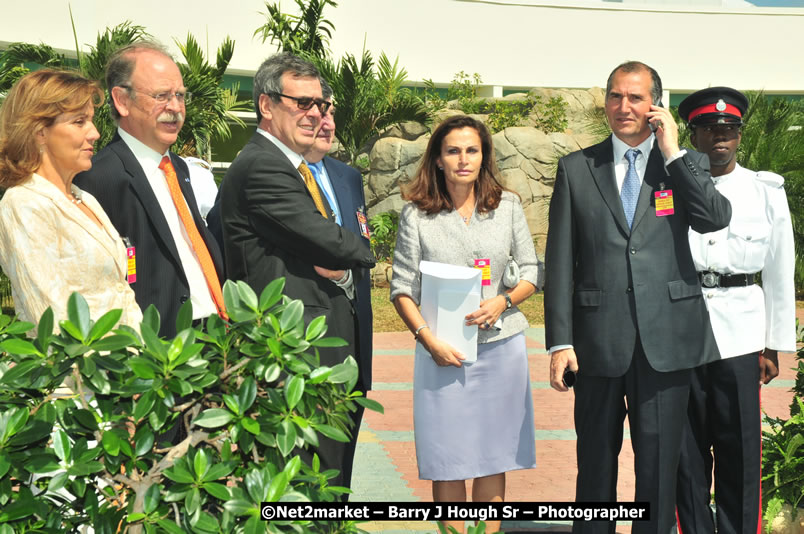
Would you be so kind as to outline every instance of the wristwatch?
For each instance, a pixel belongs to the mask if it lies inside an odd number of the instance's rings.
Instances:
[[[507,292],[502,294],[506,302],[506,310],[511,308],[513,305],[512,300],[509,294]]]

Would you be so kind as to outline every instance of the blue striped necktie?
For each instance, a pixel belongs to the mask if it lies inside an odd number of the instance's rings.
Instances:
[[[626,151],[625,156],[628,162],[628,166],[620,195],[627,222],[630,228],[632,225],[641,186],[635,165],[636,159],[640,153],[640,150],[631,148]]]

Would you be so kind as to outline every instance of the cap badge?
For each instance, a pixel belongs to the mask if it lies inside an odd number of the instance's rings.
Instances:
[[[721,112],[725,111],[727,106],[723,99],[719,99],[715,107],[717,111]]]

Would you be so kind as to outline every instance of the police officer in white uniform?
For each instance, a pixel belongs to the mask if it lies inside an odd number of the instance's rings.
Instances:
[[[768,172],[753,172],[737,164],[736,156],[741,137],[742,118],[747,110],[749,101],[739,91],[725,87],[713,87],[691,94],[679,105],[679,115],[689,124],[692,145],[710,157],[711,173],[716,189],[731,201],[732,217],[727,229],[701,235],[691,230],[689,237],[691,252],[699,274],[715,337],[722,359],[696,369],[693,378],[677,488],[677,507],[680,531],[686,534],[717,533],[757,533],[760,519],[761,422],[759,388],[778,375],[778,352],[794,352],[796,348],[793,233],[790,214],[781,176]],[[716,526],[710,509],[713,457],[715,486]]]

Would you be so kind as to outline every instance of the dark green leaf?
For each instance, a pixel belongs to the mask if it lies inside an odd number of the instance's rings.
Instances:
[[[193,422],[193,424],[206,428],[213,428],[225,425],[231,421],[234,417],[232,413],[227,410],[221,409],[209,409],[202,412]]]
[[[138,377],[144,379],[153,379],[156,375],[155,365],[148,359],[141,357],[131,357],[126,360],[126,364],[133,372]]]
[[[27,407],[20,407],[13,410],[8,419],[8,424],[4,433],[6,437],[10,437],[16,434],[22,430],[28,421],[29,417],[29,412]]]
[[[230,462],[225,462],[212,465],[208,470],[204,478],[204,481],[212,481],[220,479],[229,475],[234,469],[234,463]]]
[[[0,350],[14,355],[23,355],[42,354],[31,342],[22,339],[14,338],[10,338],[0,342]]]
[[[160,501],[160,486],[157,484],[153,484],[145,491],[144,502],[144,511],[146,514],[150,514],[154,512],[157,508]]]
[[[174,522],[170,520],[166,519],[161,519],[157,521],[158,525],[165,530],[170,534],[186,534],[185,530],[183,529]]]
[[[175,482],[183,484],[192,484],[195,480],[192,474],[188,470],[183,467],[175,464],[172,468],[167,469],[163,472],[166,477]]]
[[[33,499],[26,499],[24,500],[18,500],[0,509],[0,523],[5,523],[15,521],[30,516],[35,512]]]
[[[309,384],[318,384],[328,379],[332,371],[332,369],[328,367],[319,367],[311,371],[310,377],[308,381]]]
[[[244,481],[249,494],[255,502],[264,502],[267,489],[266,486],[266,481],[263,475],[263,471],[255,468],[245,474]]]
[[[313,319],[309,324],[306,330],[305,338],[307,341],[311,341],[317,338],[325,333],[327,329],[325,316],[320,316]]]
[[[297,405],[304,392],[305,382],[303,377],[297,374],[286,383],[285,392],[285,396],[288,407],[291,411]]]
[[[280,320],[280,327],[283,332],[285,332],[294,328],[299,324],[302,319],[304,308],[303,302],[299,299],[295,299],[288,304],[282,314]]]
[[[42,366],[42,360],[27,360],[19,363],[4,373],[2,377],[2,382],[10,386],[13,386],[18,388],[30,386],[30,381],[26,377],[30,372]]]
[[[40,318],[37,328],[37,338],[40,349],[44,350],[49,344],[49,340],[53,333],[54,321],[54,315],[52,310],[49,306]]]
[[[283,456],[287,456],[292,451],[294,447],[297,435],[295,427],[291,421],[285,418],[280,425],[279,431],[277,435],[277,444]]]
[[[274,280],[264,288],[260,296],[259,307],[262,312],[266,311],[281,299],[285,283],[285,279],[282,277]]]
[[[287,473],[283,471],[275,476],[272,480],[266,496],[266,502],[277,502],[284,493],[288,483],[288,477]]]
[[[5,333],[7,334],[14,335],[26,333],[33,329],[35,326],[33,323],[21,321],[17,321],[12,324],[6,328]]]
[[[255,380],[250,376],[245,378],[238,392],[238,402],[240,413],[246,413],[253,403],[256,397],[257,388]]]
[[[132,341],[130,337],[125,335],[109,335],[94,342],[90,345],[93,350],[98,351],[109,351],[111,352],[118,351],[132,344]]]
[[[257,312],[258,310],[258,302],[257,297],[253,290],[246,282],[242,281],[237,281],[237,286],[238,294],[240,298],[242,303],[251,310]]]
[[[61,328],[61,329],[78,341],[83,341],[83,337],[79,327],[68,320],[62,320],[58,322]]]
[[[218,499],[223,501],[227,501],[231,497],[229,489],[225,485],[218,483],[212,482],[208,482],[202,486],[205,491],[214,497]]]
[[[23,467],[28,471],[32,473],[48,473],[58,471],[61,467],[56,456],[51,454],[39,454],[30,457]]]
[[[356,377],[358,372],[356,365],[351,365],[346,362],[338,364],[332,368],[332,372],[328,378],[328,382],[335,384],[345,383],[348,382]]]
[[[99,339],[112,330],[119,321],[122,314],[122,309],[114,309],[107,312],[96,321],[89,333],[89,343]]]
[[[154,435],[147,426],[142,426],[136,433],[134,437],[135,446],[134,451],[134,455],[137,457],[142,456],[151,451],[154,443]]]
[[[247,417],[244,417],[240,422],[245,430],[249,432],[254,435],[258,435],[260,432],[260,427],[259,423],[255,420]]]
[[[150,304],[143,313],[143,321],[141,325],[141,332],[143,326],[147,326],[153,334],[154,333],[159,332],[160,328],[161,320],[159,312],[153,304]]]
[[[176,327],[176,331],[179,332],[191,327],[193,318],[192,317],[193,313],[191,300],[189,299],[183,303],[178,312],[175,325]]]
[[[67,470],[67,473],[72,476],[81,477],[79,476],[84,476],[104,470],[104,466],[101,462],[95,461],[92,461],[79,464],[75,464]]]
[[[240,416],[241,412],[240,407],[237,399],[233,396],[226,394],[222,394],[222,398],[226,406],[234,413]]]
[[[83,296],[74,291],[69,297],[67,305],[67,313],[69,321],[78,328],[81,334],[80,340],[83,341],[87,338],[90,330],[90,317],[89,308],[87,303]]]
[[[155,395],[153,391],[148,391],[140,396],[135,402],[133,413],[134,418],[138,421],[145,417],[150,411],[155,401]]]
[[[102,436],[102,445],[107,454],[111,456],[118,456],[120,449],[120,437],[112,431],[105,431]]]
[[[98,354],[94,354],[90,357],[84,359],[91,359],[97,365],[102,368],[115,373],[123,374],[128,372],[128,368],[122,363],[116,359],[110,356],[102,356]]]
[[[188,493],[185,499],[185,506],[190,514],[195,514],[199,508],[201,504],[201,496],[198,488],[193,487]]]
[[[68,480],[69,476],[66,472],[62,472],[51,478],[48,484],[48,490],[52,492],[58,491],[59,489],[63,488],[65,484]]]
[[[349,441],[347,434],[341,430],[326,424],[317,424],[313,427],[318,431],[331,439],[342,442],[346,442]]]
[[[352,400],[368,409],[384,414],[384,407],[378,402],[374,400],[363,397],[357,397]]]
[[[53,433],[53,449],[59,459],[63,461],[68,462],[70,458],[70,454],[72,449],[70,441],[66,433],[63,430],[59,429]]]
[[[251,502],[241,499],[233,499],[224,503],[223,508],[230,513],[236,516],[255,514],[259,511]]]
[[[167,361],[167,350],[163,341],[159,339],[155,331],[150,328],[146,322],[143,322],[141,329],[142,336],[147,349],[161,362],[166,363]]]
[[[310,345],[317,347],[327,348],[347,346],[348,344],[345,340],[335,337],[329,337],[327,338],[321,338],[314,341],[310,342]]]
[[[194,458],[193,465],[195,473],[195,478],[198,480],[203,480],[205,474],[206,474],[209,467],[209,460],[206,453],[203,449],[197,450]]]
[[[96,417],[93,413],[88,410],[80,409],[73,412],[73,417],[83,426],[88,429],[92,431],[98,430],[98,423]]]
[[[4,451],[0,451],[0,479],[2,479],[9,470],[11,465],[8,456]]]

